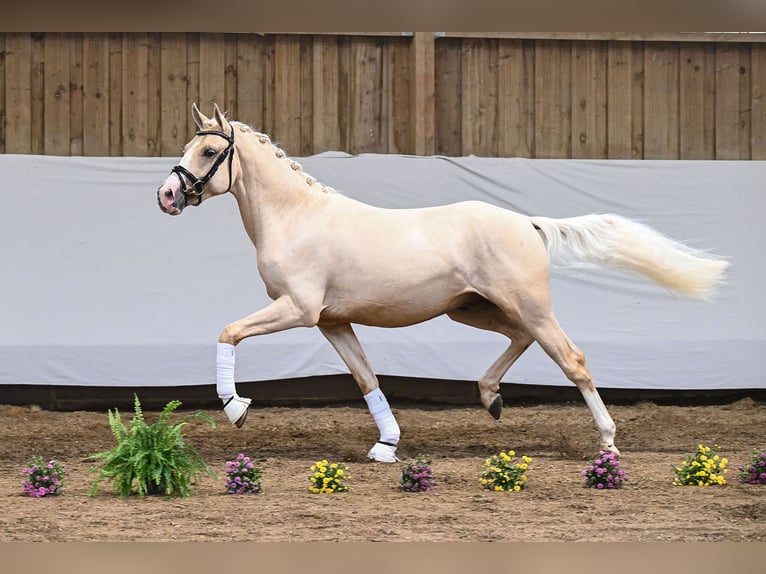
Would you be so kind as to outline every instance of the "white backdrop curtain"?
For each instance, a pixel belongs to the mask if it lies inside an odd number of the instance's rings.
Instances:
[[[0,384],[143,386],[201,385],[214,383],[216,339],[225,325],[266,305],[269,301],[257,273],[254,248],[243,231],[234,197],[228,195],[210,200],[174,219],[158,210],[154,192],[177,158],[100,158],[0,155],[2,199],[0,206]],[[613,212],[644,221],[669,235],[731,259],[728,281],[713,304],[685,299],[667,293],[642,278],[597,271],[553,274],[553,306],[564,329],[585,353],[596,384],[601,387],[648,389],[723,389],[766,388],[766,376],[758,358],[764,348],[766,308],[762,291],[766,278],[763,250],[766,245],[766,162],[602,161],[422,157],[328,153],[300,159],[305,171],[352,198],[383,207],[418,207],[477,198],[524,213],[554,217]],[[412,327],[392,330],[356,327],[376,373],[387,375],[475,381],[507,345],[503,337],[439,319]],[[344,373],[346,368],[316,329],[297,329],[243,341],[238,348],[237,381],[255,381]],[[571,384],[537,346],[531,347],[505,377],[504,382],[553,385]]]

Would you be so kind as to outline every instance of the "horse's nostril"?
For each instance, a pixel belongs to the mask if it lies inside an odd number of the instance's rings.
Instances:
[[[169,190],[168,189],[165,193],[165,197],[168,199],[173,199],[173,192]]]

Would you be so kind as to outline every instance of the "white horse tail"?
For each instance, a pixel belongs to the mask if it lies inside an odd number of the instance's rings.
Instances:
[[[557,219],[541,217],[530,217],[532,222],[544,236],[551,263],[558,266],[581,266],[591,264],[603,267],[637,272],[650,278],[663,287],[689,297],[707,300],[711,298],[717,286],[721,284],[728,262],[674,240],[645,225],[620,216],[610,214],[594,215]]]

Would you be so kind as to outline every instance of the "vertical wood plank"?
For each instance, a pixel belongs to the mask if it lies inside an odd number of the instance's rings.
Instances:
[[[44,153],[50,155],[70,155],[70,54],[68,42],[66,35],[61,33],[46,33],[44,43],[44,125],[43,129],[44,143]]]
[[[607,117],[608,157],[612,159],[639,159],[641,155],[635,153],[634,142],[632,135],[632,116],[641,109],[642,101],[633,99],[633,80],[636,75],[641,73],[642,68],[635,70],[636,61],[633,57],[633,48],[632,43],[618,42],[609,42],[608,53],[608,78]]]
[[[461,91],[462,81],[462,40],[455,38],[445,38],[438,41],[435,51],[435,82],[436,86],[435,103],[435,153],[449,156],[463,156],[462,143],[462,95]]]
[[[423,32],[416,32],[411,40],[410,87],[412,91],[410,113],[410,126],[412,141],[409,147],[415,155],[433,155],[435,147],[434,107],[435,103],[435,41],[433,33]],[[390,123],[393,117],[389,112],[388,117]]]
[[[201,110],[208,115],[212,114],[213,106],[215,103],[225,112],[225,61],[223,41],[223,34],[219,33],[212,34],[203,32],[199,37],[199,105]]]
[[[537,41],[535,49],[535,158],[563,158],[570,157],[571,149],[571,42],[546,41]]]
[[[185,37],[186,51],[186,61],[184,78],[186,86],[186,99],[183,108],[183,113],[186,119],[186,135],[184,140],[189,140],[195,133],[198,128],[191,117],[192,104],[197,104],[201,112],[207,116],[212,116],[213,112],[212,106],[201,105],[201,90],[200,40],[201,34],[197,33],[187,33]]]
[[[262,61],[261,42],[256,35],[237,35],[237,91],[236,95],[237,101],[238,119],[258,129],[263,131],[263,100],[264,84],[263,80],[264,68]]]
[[[384,153],[386,148],[384,137],[387,133],[382,128],[381,64],[381,49],[377,38],[355,37],[351,39],[351,51],[350,90],[349,153]]]
[[[608,158],[607,129],[607,45],[601,42],[573,42],[572,50],[572,158]]]
[[[715,154],[714,141],[714,46],[710,44],[696,43],[685,43],[680,46],[680,131],[679,135],[680,159],[713,159]]]
[[[752,112],[751,107],[751,57],[749,44],[738,44],[739,58],[739,94],[738,117],[738,128],[739,158],[743,160],[747,160],[751,159],[751,116]]]
[[[147,33],[126,33],[124,39],[123,62],[123,86],[122,109],[123,140],[122,145],[124,156],[143,156],[147,154],[148,148],[148,88],[149,82]]]
[[[6,33],[0,33],[0,153],[5,153],[5,148],[6,134],[5,132],[7,111],[5,83],[6,85],[6,72],[5,68],[6,50]]]
[[[83,97],[83,33],[75,33],[66,35],[70,54],[70,81],[69,85],[70,105],[70,128],[69,155],[83,156],[83,124],[84,120]]]
[[[5,61],[6,76],[14,81],[7,81],[5,96],[7,110],[5,119],[7,128],[7,135],[5,149],[5,153],[24,154],[33,153],[32,146],[32,39],[28,33],[8,33],[6,36]]]
[[[497,155],[496,121],[497,115],[497,42],[493,40],[470,40],[464,43],[462,70],[462,117],[463,153],[490,157]]]
[[[275,51],[274,66],[275,80],[274,84],[275,110],[275,123],[274,136],[285,150],[288,155],[299,155],[300,147],[301,78],[300,51],[300,41],[298,37],[279,34],[275,40]]]
[[[313,133],[314,119],[313,96],[314,92],[313,51],[313,36],[302,36],[300,40],[300,139],[300,145],[297,153],[301,156],[311,155],[313,152]]]
[[[766,160],[766,44],[753,44],[751,48],[751,132],[750,136],[751,148],[751,154],[750,159],[757,160]]]
[[[679,159],[679,51],[678,44],[669,44],[647,43],[645,49],[645,108],[647,112],[645,119],[644,159]]]
[[[415,89],[413,85],[414,79],[412,55],[412,40],[405,38],[397,38],[389,44],[387,53],[389,74],[389,82],[386,117],[388,118],[388,144],[387,153],[416,154],[415,144],[413,144],[414,130],[418,128],[410,120],[412,113],[410,107],[412,103],[411,95]],[[431,78],[425,80],[425,85],[430,85],[430,104],[426,95],[422,130],[423,138],[421,155],[432,155],[434,151],[434,79],[433,42],[432,45],[430,71]]]
[[[161,116],[160,155],[174,157],[180,154],[187,140],[187,112],[184,108],[187,100],[186,71],[186,33],[164,33],[161,39],[161,68],[162,72],[161,85]]]
[[[715,60],[716,64],[715,77],[716,98],[715,103],[716,123],[715,127],[716,139],[715,146],[717,159],[731,160],[742,159],[741,154],[740,135],[741,131],[740,118],[740,51],[736,45],[717,43]]]
[[[230,118],[240,120],[239,112],[237,104],[237,48],[236,35],[232,34],[224,34],[224,100],[223,105]]]
[[[122,156],[122,101],[123,67],[123,35],[119,33],[109,33],[109,103],[109,156]]]
[[[313,50],[313,111],[313,153],[319,153],[325,151],[342,149],[339,115],[339,91],[340,87],[338,43],[337,36],[318,36],[314,39]]]
[[[148,65],[147,84],[147,136],[146,146],[148,156],[159,156],[159,146],[161,115],[160,105],[161,95],[161,78],[160,33],[150,33],[146,35]]]
[[[533,44],[522,40],[505,40],[498,43],[498,111],[497,122],[498,144],[498,155],[504,157],[532,157],[534,142],[534,53]]]
[[[263,65],[263,102],[262,131],[273,136],[276,131],[276,124],[277,120],[276,113],[276,56],[276,36],[270,36],[264,44],[262,61]]]
[[[32,153],[37,154],[45,154],[45,148],[45,37],[45,33],[34,33],[32,36],[32,71],[31,102],[32,106],[31,129],[31,141]]]
[[[84,36],[83,53],[84,66],[83,73],[83,154],[87,156],[108,156],[110,152],[109,147],[109,37],[107,33],[89,33]]]

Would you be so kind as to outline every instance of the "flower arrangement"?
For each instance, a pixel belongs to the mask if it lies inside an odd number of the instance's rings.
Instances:
[[[310,483],[309,490],[314,494],[325,493],[345,492],[351,490],[343,481],[351,477],[346,473],[348,469],[343,463],[330,463],[326,460],[320,460],[310,467],[312,473],[308,479]]]
[[[123,424],[118,409],[108,410],[109,426],[118,444],[113,449],[94,454],[90,458],[99,462],[91,471],[99,471],[99,476],[90,489],[91,496],[97,492],[100,482],[106,479],[112,482],[115,489],[121,497],[126,497],[135,492],[140,496],[156,494],[163,494],[170,497],[190,497],[190,486],[194,478],[204,472],[215,479],[215,475],[195,448],[185,442],[182,429],[192,419],[204,419],[214,428],[215,422],[205,413],[190,414],[174,425],[169,422],[170,415],[181,405],[181,401],[171,401],[165,406],[156,422],[149,424],[145,421],[138,396],[134,394],[134,415],[128,427]]]
[[[399,477],[400,488],[405,492],[428,492],[433,491],[436,483],[433,474],[433,470],[431,464],[431,459],[420,454],[416,456],[415,460],[407,463],[402,467],[402,471]]]
[[[51,460],[46,463],[40,456],[35,456],[27,467],[23,468],[22,473],[28,477],[22,482],[23,494],[35,498],[39,498],[51,495],[57,495],[61,493],[63,486],[63,482],[65,475],[62,465],[55,460]]]
[[[620,468],[621,462],[613,453],[602,450],[600,450],[597,457],[589,461],[586,467],[582,472],[585,487],[597,489],[614,489],[621,488],[628,477],[624,469]]]
[[[739,467],[740,474],[739,477],[740,482],[744,483],[760,485],[766,485],[766,450],[761,450],[753,449],[751,458],[748,464]]]
[[[710,447],[699,444],[695,454],[686,456],[679,466],[671,467],[675,475],[673,486],[699,486],[722,485],[727,484],[723,475],[729,472],[726,467],[728,463],[727,458],[723,458],[718,455],[718,446]]]
[[[484,470],[480,480],[485,489],[497,491],[519,491],[526,487],[527,479],[526,472],[533,459],[527,456],[522,456],[520,460],[515,458],[515,451],[509,450],[507,453],[503,451],[486,459],[484,463]]]
[[[262,492],[262,472],[257,463],[252,462],[250,458],[241,453],[234,459],[226,462],[226,492],[229,494],[257,494]]]

